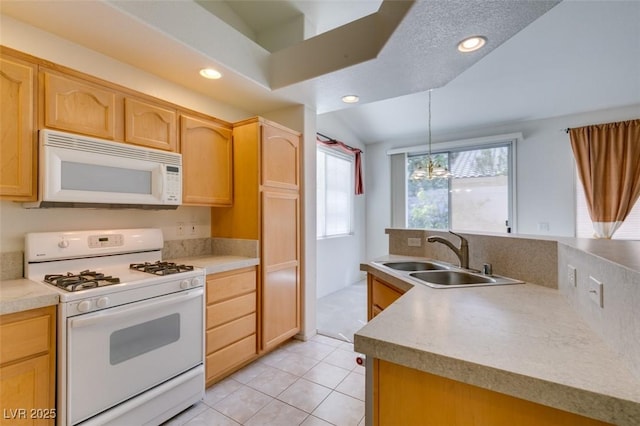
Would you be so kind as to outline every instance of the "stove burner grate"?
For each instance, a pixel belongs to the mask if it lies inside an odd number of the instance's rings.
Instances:
[[[184,272],[193,271],[194,267],[190,265],[183,265],[170,262],[159,261],[154,263],[147,262],[143,263],[136,263],[130,264],[130,269],[136,270],[162,276],[167,275]]]
[[[44,276],[44,281],[70,292],[78,291],[86,289],[111,285],[120,283],[120,279],[116,277],[106,276],[102,273],[98,273],[93,271],[85,270],[75,274],[68,272],[65,274],[48,274]]]

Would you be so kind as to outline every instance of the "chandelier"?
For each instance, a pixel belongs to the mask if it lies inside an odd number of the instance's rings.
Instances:
[[[428,179],[430,180],[434,178],[448,178],[452,176],[448,169],[435,160],[432,154],[431,115],[431,95],[432,89],[428,89],[428,152],[426,164],[418,163],[410,178],[414,180]]]

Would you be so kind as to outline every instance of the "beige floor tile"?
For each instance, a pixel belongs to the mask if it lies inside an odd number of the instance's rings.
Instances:
[[[354,372],[352,372],[336,387],[336,391],[337,391],[342,393],[364,401],[365,399],[365,376]]]
[[[273,398],[247,386],[244,386],[232,393],[222,400],[215,404],[213,408],[225,415],[240,423],[244,423],[267,404],[273,400]]]
[[[321,362],[306,373],[303,377],[313,382],[333,389],[349,374],[350,370],[349,370],[323,362]]]
[[[319,363],[319,361],[315,359],[311,358],[295,353],[288,353],[288,355],[277,363],[272,366],[283,371],[299,376],[301,376],[308,372],[309,370]]]
[[[261,357],[258,361],[264,364],[271,366],[275,366],[279,363],[286,357],[291,354],[287,350],[283,348],[279,348]]]
[[[302,410],[310,414],[331,392],[331,389],[301,378],[279,395],[277,399]]]
[[[332,392],[320,405],[317,409],[313,411],[313,415],[338,426],[357,426],[364,416],[364,402],[338,392]]]
[[[301,344],[292,346],[287,349],[291,352],[295,353],[312,358],[317,360],[321,360],[331,353],[336,347],[313,341],[308,341]]]
[[[186,426],[239,426],[240,424],[225,416],[219,412],[211,408],[198,415],[191,420],[184,425]]]
[[[212,407],[218,402],[226,397],[230,394],[238,389],[243,386],[241,383],[231,378],[227,378],[213,385],[205,390],[204,403]]]
[[[298,378],[298,376],[291,374],[273,367],[269,367],[269,368],[247,383],[247,386],[274,397],[281,393],[295,382]]]
[[[310,415],[302,424],[301,422],[301,426],[333,426],[332,424],[325,421],[314,416]]]
[[[243,384],[245,384],[261,374],[263,372],[273,367],[271,367],[258,361],[254,361],[254,362],[246,366],[229,377]]]
[[[341,340],[326,336],[319,334],[317,334],[308,340],[312,341],[325,344],[332,346],[337,347],[341,345],[341,343],[346,342],[345,340]]]
[[[247,426],[298,426],[308,417],[308,413],[286,404],[278,400],[274,400],[262,409],[244,424]]]
[[[351,370],[357,365],[356,360],[357,354],[354,352],[341,349],[336,349],[323,359],[323,363],[324,362],[341,367],[346,369]]]

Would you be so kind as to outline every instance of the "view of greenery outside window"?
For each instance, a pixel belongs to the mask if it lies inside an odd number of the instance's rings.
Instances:
[[[318,146],[317,153],[317,237],[322,238],[352,234],[352,229],[354,186],[354,164],[353,157],[332,149]]]
[[[433,160],[448,168],[453,176],[448,178],[418,179],[411,179],[413,171],[418,167],[425,167],[428,160],[428,154],[412,155],[407,157],[407,224],[408,228],[449,229],[494,232],[508,232],[508,226],[510,207],[510,144],[483,148],[467,148],[463,150],[440,152],[432,155]]]

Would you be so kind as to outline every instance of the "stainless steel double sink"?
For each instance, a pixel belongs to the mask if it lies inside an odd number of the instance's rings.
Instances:
[[[523,281],[513,279],[496,275],[486,275],[473,271],[464,269],[442,262],[430,260],[417,261],[374,261],[378,266],[392,270],[396,273],[401,275],[411,281],[415,282],[435,288],[452,288],[517,284],[522,284]]]

